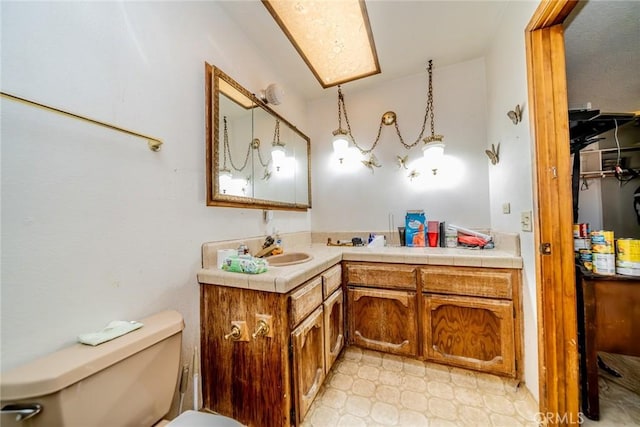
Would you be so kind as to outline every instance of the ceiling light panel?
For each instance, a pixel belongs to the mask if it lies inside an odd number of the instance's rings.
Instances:
[[[380,69],[364,0],[322,0],[318,1],[304,0],[261,0],[324,88],[380,73]]]

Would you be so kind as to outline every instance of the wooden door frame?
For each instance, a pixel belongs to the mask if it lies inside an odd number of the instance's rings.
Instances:
[[[577,4],[577,0],[543,0],[531,19],[525,31],[530,120],[532,139],[535,224],[539,368],[540,411],[544,422],[549,425],[577,424],[579,420],[579,366],[577,342],[577,319],[574,257],[573,252],[572,217],[571,166],[569,143],[568,110],[563,21]],[[549,253],[543,254],[543,245],[548,245]]]

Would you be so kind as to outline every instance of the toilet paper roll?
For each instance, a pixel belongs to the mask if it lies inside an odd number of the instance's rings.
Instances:
[[[235,249],[222,249],[217,251],[217,266],[220,270],[221,269],[224,262],[227,258],[231,256],[238,255],[238,251]]]

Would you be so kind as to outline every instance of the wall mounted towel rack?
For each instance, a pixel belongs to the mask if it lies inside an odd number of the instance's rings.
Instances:
[[[163,143],[160,139],[152,137],[116,126],[105,122],[100,121],[73,113],[23,98],[4,92],[0,92],[2,96],[12,100],[58,113],[104,127],[131,135],[147,140],[148,147],[152,151],[159,151],[160,147]]]

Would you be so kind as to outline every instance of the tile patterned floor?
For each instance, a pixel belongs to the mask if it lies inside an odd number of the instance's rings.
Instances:
[[[607,427],[630,426],[640,426],[640,396],[617,384],[602,377],[599,377],[600,421],[594,421],[585,417],[582,425],[588,427]]]
[[[303,422],[302,427],[365,426],[369,427],[378,426],[428,427],[443,426],[536,426],[537,404],[525,387],[518,388],[513,380],[462,369],[449,367],[367,350],[352,346],[346,349],[332,369]]]

